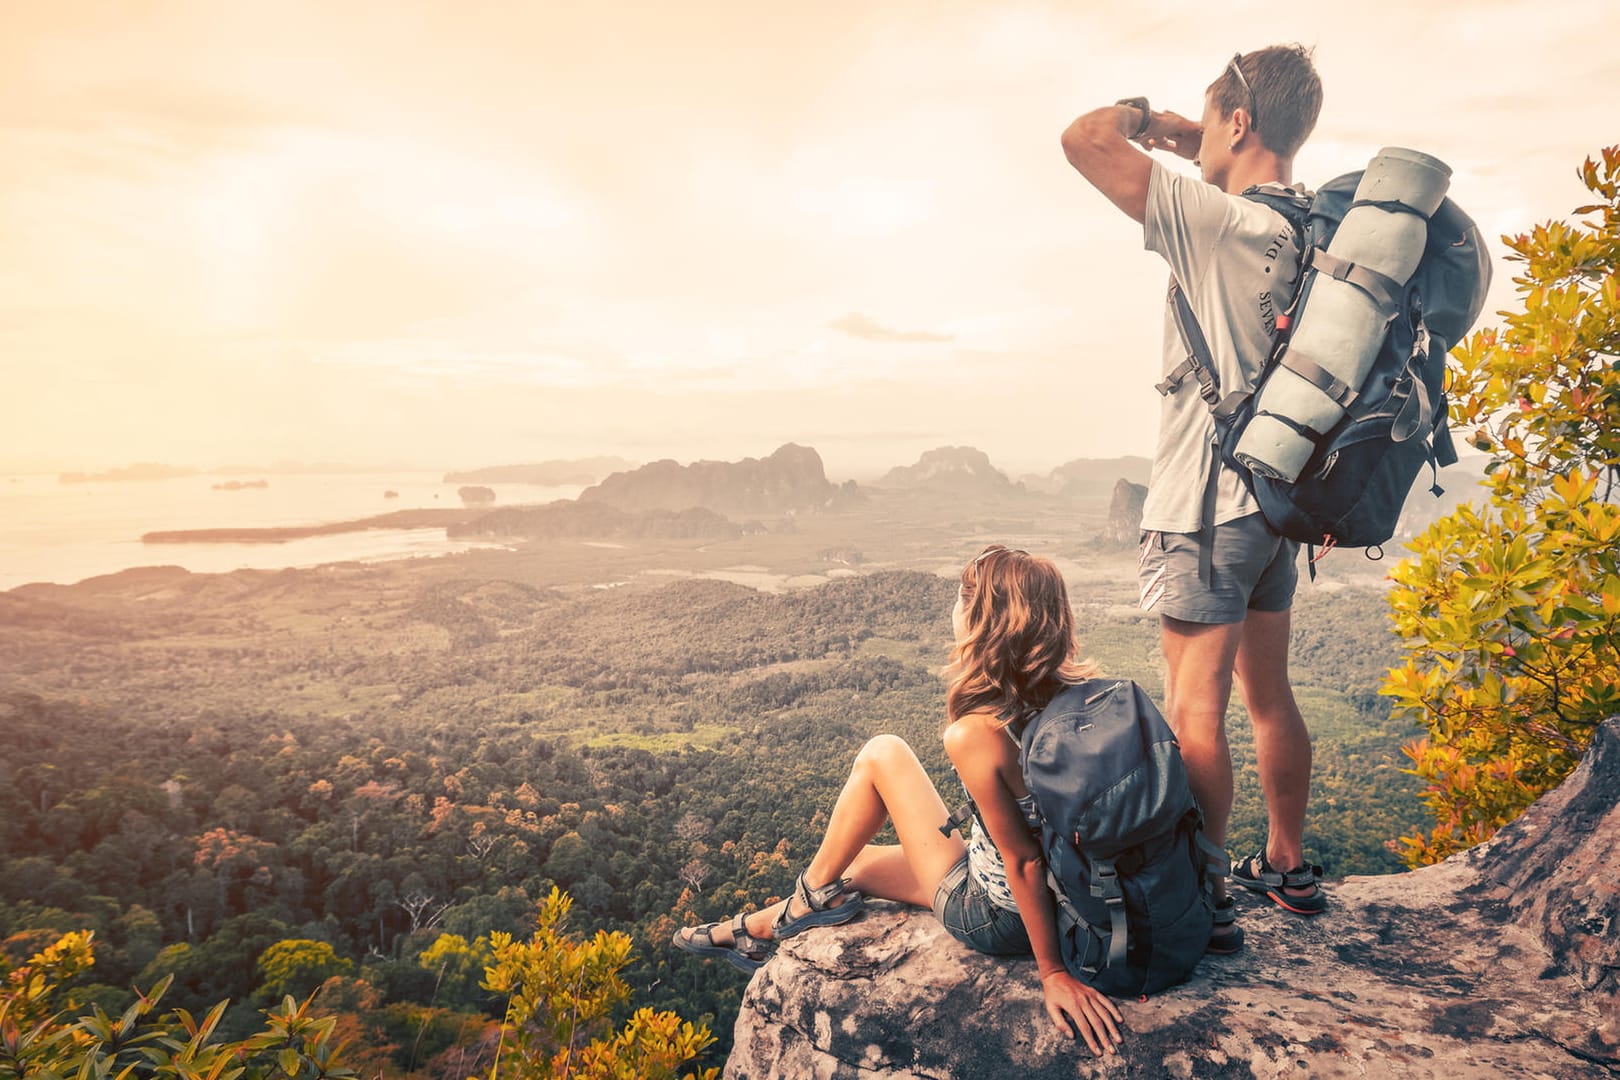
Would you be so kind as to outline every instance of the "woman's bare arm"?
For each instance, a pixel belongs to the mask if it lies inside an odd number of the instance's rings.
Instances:
[[[1060,1030],[1071,1036],[1077,1029],[1095,1053],[1112,1052],[1120,1037],[1116,1023],[1122,1019],[1116,1005],[1105,995],[1074,978],[1065,967],[1058,939],[1056,906],[1046,882],[1046,868],[1039,844],[1031,835],[1005,776],[1018,774],[1017,747],[990,717],[978,713],[958,720],[945,732],[945,747],[1005,864],[1009,886],[1027,931],[1040,974],[1047,1011]]]

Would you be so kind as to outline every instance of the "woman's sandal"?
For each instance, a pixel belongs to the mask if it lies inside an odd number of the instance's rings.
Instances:
[[[724,921],[707,923],[691,928],[688,933],[685,929],[676,931],[671,942],[675,947],[705,958],[720,957],[745,972],[753,972],[763,965],[775,951],[772,940],[755,938],[746,930],[745,915],[739,913],[728,922],[733,941],[725,945],[715,942],[712,935],[716,928],[725,925]]]
[[[808,888],[802,873],[796,882],[793,897],[801,901],[808,910],[796,918],[788,918],[792,898],[785,904],[771,925],[772,938],[766,939],[756,938],[747,931],[745,914],[736,914],[728,923],[714,922],[676,931],[671,942],[677,948],[705,958],[719,957],[746,972],[753,972],[763,965],[775,951],[775,942],[816,926],[839,925],[856,917],[864,907],[864,897],[858,892],[845,890],[849,879],[840,879],[816,889]],[[720,944],[713,939],[713,930],[727,924],[733,938],[730,943]],[[828,906],[840,896],[846,897],[841,904]]]
[[[1327,905],[1325,896],[1319,885],[1322,866],[1307,864],[1282,873],[1269,866],[1263,849],[1239,862],[1231,872],[1231,881],[1252,891],[1264,894],[1284,909],[1299,915],[1309,916],[1323,912]],[[1287,889],[1303,889],[1309,887],[1314,890],[1305,896],[1288,893]]]
[[[1227,896],[1213,906],[1213,928],[1205,952],[1214,955],[1230,955],[1238,953],[1243,949],[1245,938],[1243,929],[1235,924],[1235,902],[1231,896]]]
[[[857,891],[845,891],[850,879],[837,879],[819,888],[810,889],[802,872],[797,879],[792,897],[784,905],[771,927],[772,940],[780,941],[813,927],[839,925],[854,919],[864,907],[864,897]],[[798,899],[807,909],[805,913],[795,918],[788,917],[794,899]],[[832,901],[841,896],[846,897],[842,903],[831,905]]]

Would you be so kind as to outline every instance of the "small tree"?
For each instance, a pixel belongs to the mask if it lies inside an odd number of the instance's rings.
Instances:
[[[641,1008],[617,1031],[611,1029],[610,1013],[630,997],[630,988],[618,974],[630,960],[631,939],[625,934],[600,931],[588,941],[573,941],[561,932],[572,901],[555,888],[541,904],[535,934],[526,943],[498,931],[490,936],[496,960],[486,970],[485,989],[510,996],[501,1033],[502,1049],[489,1071],[488,1080],[552,1080],[567,1077],[594,1080],[671,1080],[714,1039],[705,1026],[682,1022],[676,1014]],[[714,1080],[716,1069],[684,1074],[686,1080]]]
[[[494,959],[488,935],[482,935],[470,942],[459,934],[441,933],[437,939],[417,957],[417,964],[422,968],[435,973],[437,982],[435,999],[452,1002],[461,1007],[480,1005],[480,984],[484,970]]]
[[[1390,671],[1382,691],[1429,732],[1406,748],[1437,824],[1427,836],[1402,837],[1396,844],[1409,866],[1433,862],[1487,838],[1571,772],[1600,722],[1620,709],[1620,512],[1614,501],[1620,462],[1620,147],[1610,147],[1579,171],[1595,202],[1576,209],[1588,222],[1552,222],[1505,240],[1523,271],[1515,279],[1524,309],[1505,314],[1504,327],[1478,332],[1452,352],[1452,418],[1474,446],[1490,453],[1484,508],[1465,505],[1431,527],[1409,545],[1413,556],[1395,567],[1390,598],[1394,624],[1408,651],[1404,664]]]
[[[307,939],[284,939],[270,946],[259,957],[256,964],[260,985],[254,996],[259,1002],[267,1004],[277,1002],[288,996],[303,998],[315,992],[328,978],[350,974],[354,969],[353,961],[338,957],[332,945],[326,942]]]

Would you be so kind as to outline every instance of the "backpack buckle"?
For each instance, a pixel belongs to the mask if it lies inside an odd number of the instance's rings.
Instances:
[[[1112,863],[1100,863],[1093,868],[1090,892],[1093,897],[1103,898],[1110,907],[1123,904],[1123,896],[1119,884],[1117,871]]]
[[[1160,382],[1155,385],[1155,389],[1163,396],[1168,396],[1178,389],[1188,373],[1198,369],[1197,361],[1190,354],[1183,362],[1174,369]]]

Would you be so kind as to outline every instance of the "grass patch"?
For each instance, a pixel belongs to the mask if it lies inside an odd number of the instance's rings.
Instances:
[[[921,662],[926,665],[941,666],[945,663],[944,654],[937,646],[922,642],[880,637],[870,637],[859,642],[851,653],[857,658],[884,657],[903,662]]]
[[[652,753],[669,753],[688,748],[717,749],[741,733],[736,727],[701,725],[690,731],[675,731],[646,734],[618,732],[600,734],[583,741],[580,745],[593,748],[625,747],[645,750]]]

